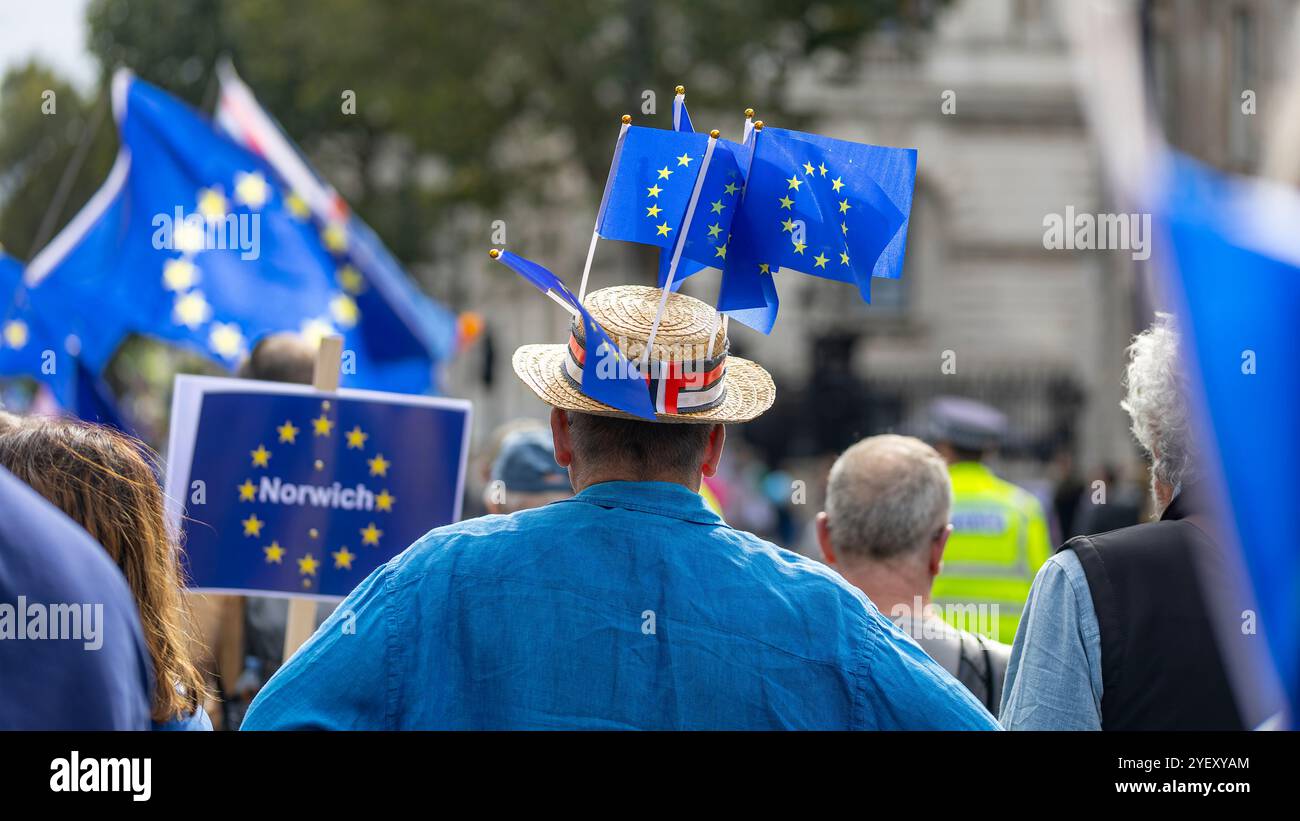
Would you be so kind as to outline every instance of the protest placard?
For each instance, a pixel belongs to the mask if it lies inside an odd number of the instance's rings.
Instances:
[[[343,597],[371,572],[433,527],[451,523],[460,517],[471,417],[468,401],[366,391],[324,391],[308,386],[210,377],[178,376],[175,383],[166,485],[171,522],[181,531],[190,586],[199,591],[322,598]]]

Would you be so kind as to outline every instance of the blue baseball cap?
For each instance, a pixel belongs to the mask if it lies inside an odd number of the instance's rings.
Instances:
[[[511,433],[503,440],[498,455],[491,468],[491,480],[503,482],[509,492],[533,493],[559,491],[571,491],[568,472],[555,461],[553,443],[550,431],[545,429],[530,429]]]

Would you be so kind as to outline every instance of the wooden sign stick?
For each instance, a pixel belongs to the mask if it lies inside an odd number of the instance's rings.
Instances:
[[[314,630],[317,600],[295,597],[290,599],[283,648],[283,662],[287,662],[296,650],[310,637]],[[321,338],[313,378],[313,387],[320,391],[335,392],[339,388],[342,347],[342,337],[334,335]]]

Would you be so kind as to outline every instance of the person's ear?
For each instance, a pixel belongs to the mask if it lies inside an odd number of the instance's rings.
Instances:
[[[559,408],[552,408],[550,418],[550,426],[552,432],[556,463],[560,466],[566,468],[570,467],[573,459],[572,441],[570,436],[567,413]]]
[[[929,571],[932,578],[937,576],[941,572],[943,554],[950,536],[953,531],[953,526],[949,523],[936,535],[930,546]]]
[[[701,466],[701,474],[706,477],[711,477],[715,475],[723,452],[725,441],[725,425],[716,423],[710,430],[708,442],[704,460]]]
[[[817,513],[815,524],[816,536],[825,561],[829,565],[836,565],[836,557],[830,536],[829,520],[826,511]]]

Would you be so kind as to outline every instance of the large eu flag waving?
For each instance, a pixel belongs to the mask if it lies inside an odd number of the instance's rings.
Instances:
[[[95,371],[101,369],[125,334],[135,332],[169,340],[233,366],[263,334],[294,330],[311,338],[340,332],[356,366],[343,373],[344,384],[412,391],[427,388],[434,354],[418,344],[398,345],[398,336],[411,337],[410,328],[375,317],[383,328],[372,326],[359,290],[334,255],[347,246],[340,226],[319,226],[292,193],[282,189],[270,165],[214,128],[208,120],[159,89],[120,71],[113,80],[114,109],[122,145],[108,181],[69,225],[28,265],[25,280],[32,303],[42,315],[66,317],[67,331],[79,338],[82,360]],[[401,369],[404,378],[395,384],[384,364],[412,362],[410,357],[394,360],[395,351],[420,350],[416,367]]]

